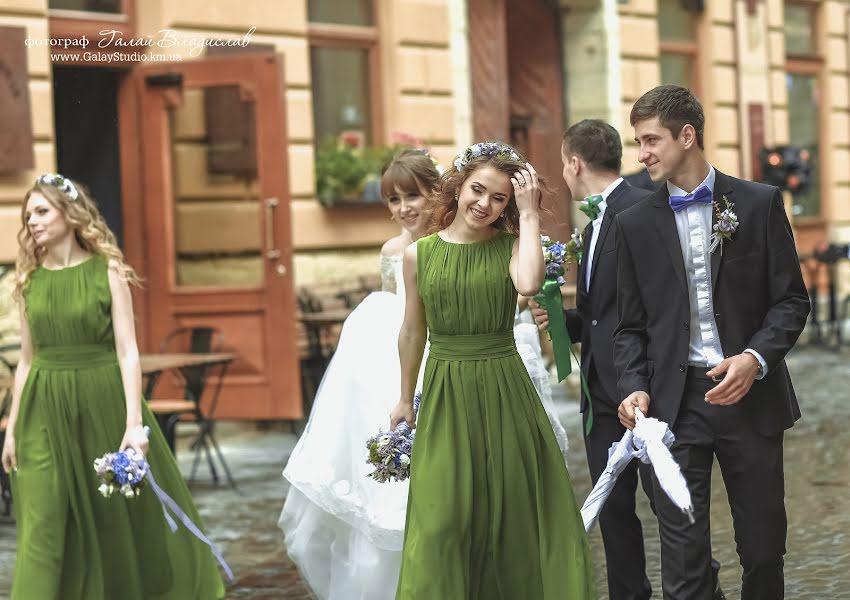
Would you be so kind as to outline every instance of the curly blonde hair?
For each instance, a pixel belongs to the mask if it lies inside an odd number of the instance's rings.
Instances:
[[[461,170],[455,163],[442,174],[439,187],[434,191],[434,206],[428,231],[432,233],[447,228],[453,221],[458,211],[458,195],[461,187],[471,174],[481,166],[488,165],[510,177],[521,169],[526,168],[526,159],[519,151],[507,145],[496,142],[484,142],[487,144],[504,146],[509,151],[472,157],[466,156],[463,160]],[[493,223],[492,227],[517,235],[519,234],[519,211],[512,191],[503,216]],[[543,176],[538,176],[541,193],[540,212],[547,215],[552,215],[543,205],[543,198],[553,193]]]
[[[107,225],[88,189],[80,183],[70,180],[77,192],[76,198],[72,198],[66,191],[61,190],[55,185],[42,182],[40,177],[25,196],[21,210],[21,218],[22,226],[17,236],[19,245],[18,255],[16,263],[16,276],[15,297],[20,299],[25,292],[33,272],[41,265],[46,249],[38,245],[33,238],[27,223],[27,204],[32,194],[37,193],[43,196],[51,205],[62,213],[69,227],[73,229],[77,243],[86,251],[117,263],[116,271],[130,284],[140,286],[142,281],[131,266],[126,263],[122,252],[118,246],[114,235]]]

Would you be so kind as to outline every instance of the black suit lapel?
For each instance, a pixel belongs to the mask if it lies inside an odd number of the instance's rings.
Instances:
[[[599,261],[597,259],[601,249],[603,248],[603,244],[614,218],[614,213],[609,206],[607,206],[604,217],[600,225],[600,230],[594,250],[594,259],[591,266],[590,281],[590,286],[592,287]]]
[[[622,192],[631,185],[624,181],[612,191],[612,192],[606,200],[606,208],[600,228],[594,253],[595,255],[591,269],[590,284],[592,287],[599,261],[596,259],[604,245],[605,240],[616,215],[615,207]]]
[[[669,255],[677,279],[684,293],[688,295],[688,288],[684,263],[679,237],[674,214],[668,203],[669,193],[665,184],[654,194],[652,203],[655,208],[655,225]]]
[[[712,209],[712,226],[710,234],[714,232],[714,226],[717,221],[717,207],[719,206],[721,210],[725,210],[726,206],[723,197],[729,197],[732,191],[731,186],[731,179],[726,175],[720,172],[715,169],[715,182],[713,194],[713,199],[714,205]],[[712,291],[716,285],[718,275],[722,260],[722,252],[719,246],[711,255],[711,271]]]
[[[586,281],[586,269],[589,247],[592,234],[592,223],[588,223],[583,232],[582,258],[578,266],[579,270],[577,284],[578,288],[576,293],[580,294],[586,294],[587,290]]]

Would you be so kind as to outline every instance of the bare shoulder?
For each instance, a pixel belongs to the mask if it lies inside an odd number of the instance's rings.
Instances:
[[[129,284],[123,271],[120,262],[115,259],[109,259],[107,262],[107,270],[110,287],[113,291],[126,289],[129,290]]]
[[[417,272],[418,264],[417,244],[413,243],[406,247],[403,252],[403,268],[405,273],[411,273],[415,274]]]
[[[381,249],[381,255],[389,257],[394,256],[400,256],[404,254],[405,250],[408,245],[405,239],[401,236],[397,236],[385,242]]]
[[[404,262],[406,263],[412,260],[415,262],[417,255],[417,244],[413,243],[405,247],[403,251]]]

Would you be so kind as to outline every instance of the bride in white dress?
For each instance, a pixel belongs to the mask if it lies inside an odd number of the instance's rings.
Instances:
[[[397,341],[404,311],[402,256],[405,247],[426,234],[430,213],[429,192],[437,186],[439,175],[429,156],[414,149],[398,154],[383,172],[381,190],[390,212],[403,229],[399,236],[388,241],[381,250],[382,291],[367,296],[345,321],[336,350],[316,394],[310,419],[282,474],[291,483],[279,521],[287,551],[304,580],[320,600],[384,600],[395,596],[400,565],[409,481],[379,483],[368,477],[371,467],[366,462],[366,439],[388,425],[388,414],[397,399],[400,377]],[[519,351],[544,404],[566,460],[567,436],[555,413],[547,371],[542,359],[537,329],[527,310],[515,321],[515,336]]]

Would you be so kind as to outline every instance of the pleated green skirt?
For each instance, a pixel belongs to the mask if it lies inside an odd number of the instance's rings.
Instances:
[[[449,336],[432,334],[411,468],[411,478],[403,561],[396,599],[509,600],[584,600],[596,597],[588,544],[565,464],[547,417],[508,332],[494,334]]]

